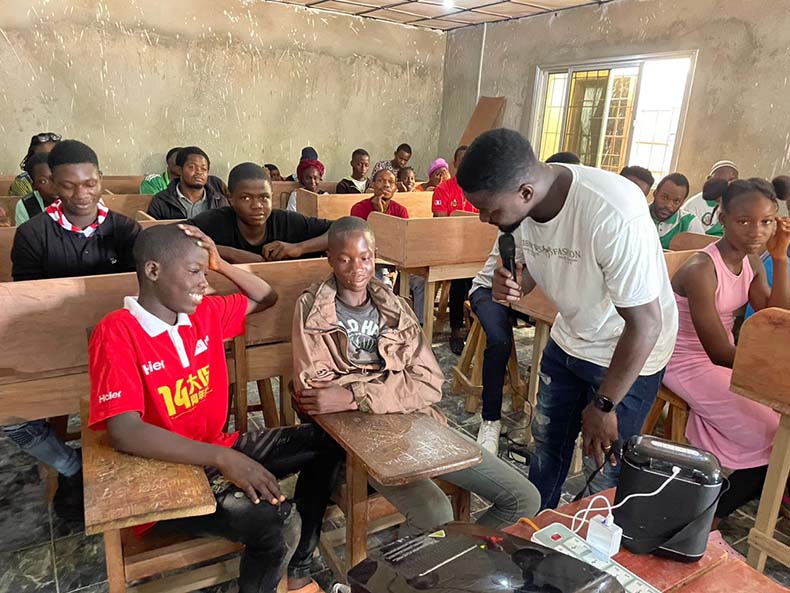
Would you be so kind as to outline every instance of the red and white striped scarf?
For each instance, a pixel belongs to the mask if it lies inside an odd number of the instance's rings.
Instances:
[[[83,234],[86,238],[91,237],[108,216],[108,209],[101,199],[97,202],[98,215],[96,220],[90,225],[82,229],[75,226],[67,219],[63,211],[62,204],[62,200],[58,199],[46,208],[45,212],[63,228],[68,231],[79,233]]]

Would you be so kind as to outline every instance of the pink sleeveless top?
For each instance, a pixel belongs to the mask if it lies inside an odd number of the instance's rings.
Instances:
[[[730,343],[734,344],[732,329],[736,311],[748,303],[749,289],[754,277],[754,272],[747,257],[743,257],[741,274],[733,274],[725,264],[715,243],[707,246],[701,251],[710,257],[715,269],[717,280],[717,286],[715,294],[715,307],[723,325],[729,334]],[[679,316],[679,324],[678,335],[674,353],[670,366],[675,366],[679,363],[683,365],[697,362],[689,360],[701,355],[708,361],[708,357],[698,337],[692,321],[687,298],[675,293]]]

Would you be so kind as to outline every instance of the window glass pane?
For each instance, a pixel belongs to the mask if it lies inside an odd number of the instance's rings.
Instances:
[[[670,172],[677,133],[690,65],[690,58],[648,60],[644,63],[636,113],[629,164],[642,166],[651,170],[657,180]]]
[[[543,123],[540,144],[540,160],[544,160],[558,151],[561,144],[562,119],[563,117],[567,78],[567,73],[553,73],[548,75],[546,94],[544,105]]]
[[[599,165],[603,169],[615,172],[619,172],[625,165],[632,128],[633,112],[635,104],[637,83],[639,71],[638,67],[628,67],[630,68],[613,69],[611,75],[611,82],[609,90],[609,104],[607,112],[606,126],[600,158]]]
[[[570,95],[566,119],[565,135],[562,150],[576,153],[583,164],[593,166],[597,164],[610,70],[593,70],[589,71],[577,71],[572,74]]]

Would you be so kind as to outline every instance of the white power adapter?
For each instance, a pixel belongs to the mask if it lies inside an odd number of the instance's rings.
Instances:
[[[596,516],[589,520],[589,525],[586,539],[592,548],[594,553],[603,560],[607,560],[619,552],[622,536],[622,528],[616,525],[611,514],[604,516]]]

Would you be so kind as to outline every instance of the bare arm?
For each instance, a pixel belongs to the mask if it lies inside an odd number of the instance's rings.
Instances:
[[[214,467],[220,470],[224,477],[244,490],[250,499],[257,504],[260,500],[259,496],[273,504],[277,504],[285,499],[280,491],[276,478],[257,462],[236,450],[186,438],[162,428],[144,422],[138,412],[125,412],[107,420],[107,429],[113,447],[120,451],[138,456],[172,462]]]
[[[209,252],[209,268],[223,275],[236,285],[239,289],[248,299],[247,315],[268,309],[277,302],[278,295],[266,281],[251,273],[230,264],[221,257],[216,246],[212,240],[196,227],[182,224],[178,226],[189,236],[195,239],[198,246],[202,247]]]
[[[328,247],[328,232],[319,236],[297,243],[288,243],[281,241],[275,241],[268,244],[264,247],[262,260],[266,261],[276,261],[286,259],[295,259],[309,253],[325,252]]]
[[[265,261],[262,257],[256,254],[243,250],[227,246],[218,245],[217,250],[222,259],[232,264],[259,263]]]
[[[755,310],[760,310],[767,307],[777,307],[786,309],[790,308],[790,281],[788,273],[788,260],[787,251],[790,244],[790,218],[776,218],[776,231],[766,244],[772,260],[773,270],[773,281],[772,288],[768,285],[764,267],[761,261],[757,258],[749,258],[756,273],[749,291],[749,300]]]

